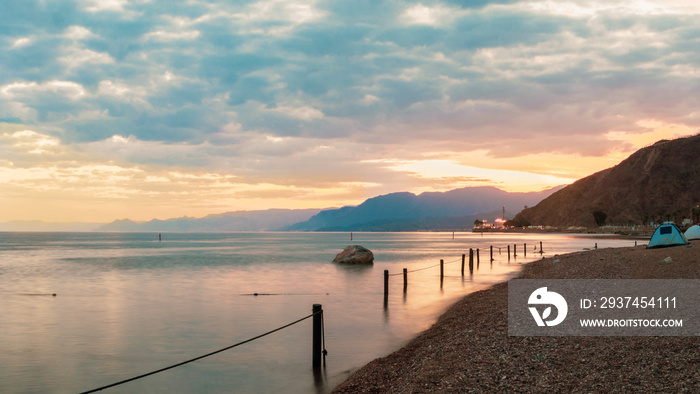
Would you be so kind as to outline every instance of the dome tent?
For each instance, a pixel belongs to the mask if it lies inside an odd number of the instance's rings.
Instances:
[[[656,229],[651,238],[647,247],[648,248],[653,248],[688,244],[688,241],[682,231],[676,225],[671,222],[665,222]]]
[[[696,225],[694,225],[687,229],[684,235],[685,235],[686,239],[691,240],[696,239],[700,239],[700,226]]]

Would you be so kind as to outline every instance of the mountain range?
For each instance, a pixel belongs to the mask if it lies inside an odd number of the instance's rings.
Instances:
[[[275,209],[260,211],[237,211],[197,218],[184,217],[165,220],[153,220],[146,222],[136,222],[128,219],[118,220],[97,228],[97,231],[165,231],[188,232],[243,231],[407,231],[449,229],[471,229],[476,219],[487,219],[491,221],[501,216],[504,207],[508,217],[513,217],[513,212],[517,212],[525,206],[535,204],[562,187],[528,193],[509,193],[493,187],[472,187],[443,192],[430,192],[417,195],[406,192],[388,194],[371,198],[359,205],[324,210],[316,209],[292,210]]]
[[[320,209],[271,209],[267,210],[247,211],[236,211],[210,215],[200,218],[183,217],[164,220],[153,219],[147,222],[135,222],[128,219],[118,220],[97,228],[97,231],[113,231],[136,232],[143,231],[202,232],[254,231],[263,231],[280,229],[305,220],[320,211]]]
[[[562,227],[571,226],[595,227],[603,224],[616,225],[632,225],[656,223],[671,220],[678,224],[687,217],[697,223],[700,218],[700,134],[694,136],[670,140],[662,140],[639,150],[615,166],[581,179],[549,196],[538,204],[519,213],[514,220],[523,224],[546,225]]]
[[[403,231],[445,229],[471,229],[475,219],[487,219],[491,221],[502,216],[502,208],[517,212],[525,206],[535,204],[563,187],[563,186],[538,192],[522,193],[509,193],[494,187],[468,187],[445,192],[427,192],[417,195],[407,192],[393,193],[371,198],[359,205],[321,211],[305,222],[297,223],[283,229],[294,231],[395,231],[399,228]]]

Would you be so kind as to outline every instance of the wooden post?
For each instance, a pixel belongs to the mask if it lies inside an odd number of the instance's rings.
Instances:
[[[469,270],[470,274],[473,273],[473,262],[474,252],[472,248],[470,248],[469,261]]]
[[[462,258],[461,271],[461,275],[464,276],[465,262],[465,254],[462,254]]]
[[[384,291],[385,297],[388,293],[389,276],[389,272],[388,270],[384,270]]]
[[[540,249],[539,253],[542,254],[543,254],[542,240],[541,242],[540,240]]]
[[[406,293],[407,289],[407,268],[403,268],[403,277],[404,281],[403,292]]]
[[[508,260],[510,260],[510,245],[507,246],[508,256]]]
[[[528,256],[527,255],[527,245],[528,244],[524,243],[523,252],[524,250],[524,257]]]
[[[480,264],[480,255],[478,247],[476,250],[477,269],[478,269]]]
[[[313,368],[320,368],[323,351],[322,346],[322,315],[323,313],[321,304],[313,304],[312,311],[313,315],[312,352],[312,364]]]
[[[494,261],[493,254],[493,247],[491,244],[490,249],[490,261],[492,262]]]
[[[384,270],[384,289],[383,306],[386,311],[388,308],[388,292],[389,278],[389,274],[388,270]]]
[[[443,281],[444,273],[444,261],[442,258],[440,261],[440,278],[441,282]]]
[[[517,257],[516,248],[517,250],[517,244],[514,244],[513,247],[513,256],[514,258]]]

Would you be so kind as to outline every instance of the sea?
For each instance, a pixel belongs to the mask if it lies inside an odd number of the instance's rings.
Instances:
[[[527,262],[564,253],[588,249],[635,245],[635,240],[596,235],[484,233],[458,232],[373,233],[305,232],[165,233],[0,233],[0,393],[80,393],[136,377],[235,345],[311,315],[313,304],[320,304],[323,310],[325,366],[312,369],[312,318],[307,318],[284,329],[181,366],[105,389],[109,393],[326,393],[370,360],[389,354],[432,325],[444,310],[463,296],[514,277]],[[337,253],[355,243],[373,251],[376,260],[372,266],[341,266],[331,262]],[[470,274],[468,265],[470,248],[474,253],[474,269]],[[384,292],[384,270],[389,272],[388,293]],[[402,270],[408,269],[405,292]],[[465,272],[462,276],[462,255],[465,255]],[[508,255],[508,247],[514,249],[516,256]],[[442,280],[439,261],[443,261]]]

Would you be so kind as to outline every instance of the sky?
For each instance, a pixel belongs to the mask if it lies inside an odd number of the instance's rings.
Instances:
[[[700,8],[696,0],[526,0],[522,1],[278,0],[222,1],[212,0],[2,0],[0,10],[0,221],[107,222],[117,219],[145,220],[273,208],[324,208],[358,204],[370,197],[393,192],[445,191],[468,186],[493,186],[509,191],[535,191],[568,183],[615,165],[640,148],[659,140],[697,134],[700,123]]]

